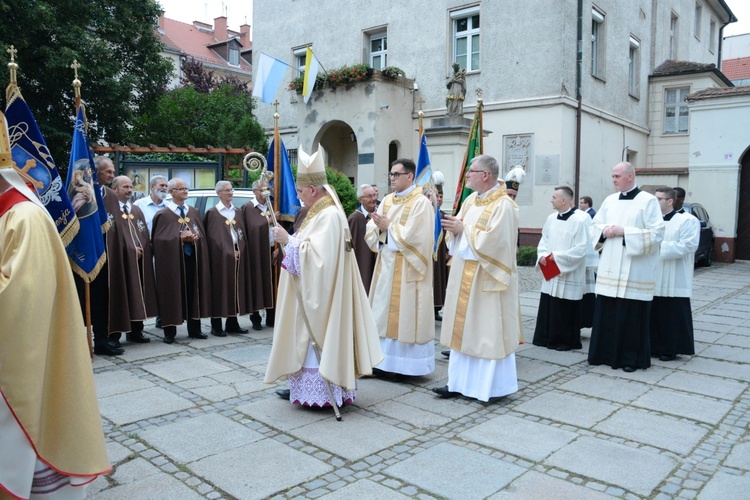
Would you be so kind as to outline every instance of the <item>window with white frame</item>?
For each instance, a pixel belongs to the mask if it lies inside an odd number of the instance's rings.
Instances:
[[[240,65],[240,61],[239,60],[240,54],[239,49],[230,47],[228,51],[229,61],[228,59],[229,64],[234,66],[238,66]]]
[[[628,86],[629,94],[634,97],[639,97],[640,60],[640,41],[635,37],[631,35],[629,39],[629,63]]]
[[[465,69],[469,72],[480,70],[480,17],[479,6],[469,8],[449,13],[453,26],[453,57],[452,62],[458,63],[461,69]]]
[[[669,41],[669,51],[668,58],[673,60],[677,58],[677,47],[678,25],[678,19],[677,15],[673,12],[670,18]]]
[[[709,49],[712,53],[715,52],[716,46],[716,23],[715,19],[711,18],[709,25]]]
[[[299,70],[298,76],[303,76],[305,71],[306,61],[306,54],[307,46],[299,48],[293,49],[293,53],[295,62],[295,67]]]
[[[700,40],[701,27],[702,11],[702,5],[700,2],[696,2],[695,6],[694,21],[694,36]]]
[[[679,134],[688,132],[688,106],[686,98],[690,91],[689,87],[680,88],[665,89],[664,110],[664,134]]]
[[[370,34],[369,39],[369,63],[372,68],[377,70],[381,70],[387,66],[387,36],[386,32],[380,32],[376,33]]]
[[[604,78],[605,62],[605,13],[595,8],[592,11],[591,40],[591,75],[600,78]]]

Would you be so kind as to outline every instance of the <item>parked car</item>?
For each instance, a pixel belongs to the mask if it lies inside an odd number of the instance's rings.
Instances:
[[[711,266],[713,257],[715,235],[714,230],[710,222],[709,216],[705,208],[699,203],[684,204],[687,213],[692,213],[700,222],[700,236],[699,245],[695,255],[695,263],[701,266]]]
[[[203,218],[205,211],[219,203],[219,198],[215,190],[210,189],[193,189],[189,191],[189,195],[186,200],[186,204],[197,209]],[[255,200],[255,196],[251,188],[234,188],[233,204],[238,208],[251,201]],[[171,194],[166,198],[171,201]]]

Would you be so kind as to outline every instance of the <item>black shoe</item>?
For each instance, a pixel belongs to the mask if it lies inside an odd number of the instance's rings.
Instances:
[[[448,399],[446,398],[451,398],[459,396],[460,394],[459,392],[455,392],[449,391],[447,384],[446,386],[442,387],[436,387],[431,390],[442,398]]]
[[[226,332],[220,329],[218,330],[212,327],[211,331],[211,335],[218,337],[224,337],[228,336]],[[199,338],[207,338],[207,336],[203,335],[203,337],[196,337]]]
[[[635,367],[631,366],[623,366],[622,368],[624,372],[629,373],[635,372],[637,370]]]
[[[146,338],[141,332],[137,333],[138,334],[129,333],[126,337],[129,342],[140,343],[148,343],[150,342],[150,338]]]
[[[281,399],[288,400],[290,399],[290,389],[277,389],[275,392]]]
[[[450,355],[451,351],[449,350],[445,350],[441,351],[441,354],[447,358],[450,358]]]
[[[261,331],[263,328],[261,323],[253,323],[252,325],[252,329],[255,331]]]
[[[671,361],[676,359],[676,355],[660,355],[658,359],[661,361]]]
[[[172,344],[175,342],[174,337],[164,337],[163,340],[164,343],[167,344]]]
[[[239,327],[235,328],[229,329],[224,330],[227,332],[225,333],[242,334],[248,333],[248,331],[250,330]]]
[[[439,313],[435,313],[435,321],[441,322],[442,321],[442,317]]]
[[[116,348],[112,346],[109,342],[102,342],[95,345],[94,349],[94,353],[98,355],[109,356],[115,356],[124,354],[124,349],[120,348]]]
[[[268,322],[267,320],[266,325],[268,327],[273,328],[275,323],[272,321],[273,322]]]
[[[121,348],[121,344],[119,341],[119,339],[111,338],[109,339],[108,340],[108,344],[111,346],[116,349]]]
[[[568,346],[564,345],[561,345],[554,348],[557,351],[569,351],[572,349]]]
[[[379,378],[390,378],[393,374],[390,372],[385,371],[378,368],[373,368],[372,372],[374,376],[378,377]]]
[[[195,333],[190,333],[189,332],[188,337],[192,338],[201,339],[207,339],[208,337],[207,335],[202,333],[203,332],[193,332]]]
[[[160,329],[164,329],[163,328],[161,324],[161,318],[159,317],[157,317],[155,321],[155,327]]]

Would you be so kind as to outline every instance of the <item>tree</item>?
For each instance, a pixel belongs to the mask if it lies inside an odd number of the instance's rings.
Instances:
[[[200,93],[192,86],[173,89],[162,95],[152,107],[135,120],[132,132],[132,141],[141,144],[174,145],[184,147],[191,145],[202,147],[209,145],[216,147],[249,147],[256,151],[266,152],[268,145],[268,141],[262,128],[252,114],[253,100],[251,96],[237,91],[237,87],[225,82],[209,93]]]
[[[70,66],[75,58],[80,64],[79,78],[82,82],[82,98],[87,107],[91,143],[103,137],[110,142],[124,142],[134,116],[144,109],[164,90],[172,69],[170,61],[160,55],[161,43],[155,32],[160,7],[152,0],[110,0],[106,2],[91,0],[15,0],[0,3],[0,38],[3,60],[8,61],[6,48],[13,44],[18,51],[16,58],[19,65],[18,84],[37,121],[56,162],[65,165],[75,117],[74,107],[73,72]],[[0,84],[4,89],[8,83],[8,71],[0,73]]]

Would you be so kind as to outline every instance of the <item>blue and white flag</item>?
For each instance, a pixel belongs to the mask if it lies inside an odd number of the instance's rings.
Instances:
[[[280,139],[281,152],[281,170],[280,174],[281,182],[279,193],[280,198],[275,205],[281,216],[281,220],[293,221],[300,208],[300,202],[297,196],[296,188],[292,171],[288,155],[283,140]],[[275,172],[274,178],[271,183],[270,190],[274,191],[274,184],[280,176],[275,171],[274,148],[275,140],[272,140],[267,157],[267,167],[268,171]]]
[[[86,132],[85,113],[84,105],[80,105],[78,111],[74,128],[66,188],[67,193],[80,225],[78,233],[68,246],[67,251],[73,271],[85,281],[90,283],[96,277],[106,261],[104,237],[102,229],[107,220],[107,215],[104,207]]]
[[[55,163],[33,116],[18,87],[11,83],[7,92],[8,96],[5,114],[7,122],[12,156],[14,167],[22,178],[33,185],[54,222],[64,245],[67,246],[75,236],[79,228],[79,223]]]
[[[422,133],[420,139],[420,146],[416,169],[416,184],[430,191],[435,211],[434,238],[434,252],[436,252],[442,236],[442,228],[440,207],[436,204],[437,196],[437,192],[432,181],[432,176],[433,172],[431,167],[431,163],[427,147],[426,136]]]
[[[253,96],[259,98],[265,103],[272,104],[276,93],[288,65],[287,64],[261,52],[257,66],[254,70],[253,78],[255,79],[253,90]]]

